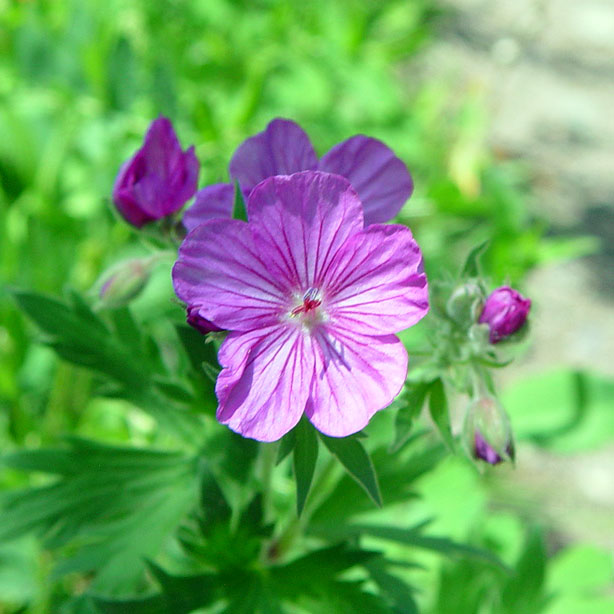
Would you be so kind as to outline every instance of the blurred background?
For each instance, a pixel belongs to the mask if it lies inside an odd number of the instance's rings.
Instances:
[[[490,545],[507,562],[525,556],[528,583],[540,597],[516,611],[555,614],[614,612],[612,553],[614,546],[614,139],[614,4],[609,0],[335,0],[157,0],[0,0],[0,449],[41,446],[69,433],[112,441],[147,440],[142,425],[115,402],[93,397],[90,373],[61,361],[38,340],[34,329],[17,310],[6,288],[22,286],[60,296],[68,286],[89,293],[104,269],[142,249],[132,229],[117,219],[109,197],[118,166],[139,147],[148,123],[160,113],[172,118],[183,146],[194,144],[202,166],[200,185],[227,180],[227,163],[237,145],[276,116],[294,119],[308,132],[319,155],[344,139],[361,132],[384,140],[406,162],[414,177],[415,193],[399,216],[417,235],[431,278],[454,276],[471,247],[487,238],[491,242],[482,264],[493,287],[509,281],[533,300],[530,337],[514,365],[501,372],[499,385],[517,437],[517,467],[498,467],[481,475],[463,459],[450,457],[420,481],[416,516],[430,514],[439,533]],[[436,562],[420,579],[420,606],[429,613],[489,612],[486,596],[495,578],[465,562]],[[31,539],[0,546],[0,612],[42,612],[49,559]],[[166,265],[134,305],[140,321],[154,325],[164,311],[175,310]],[[0,489],[23,484],[24,476],[0,475]]]

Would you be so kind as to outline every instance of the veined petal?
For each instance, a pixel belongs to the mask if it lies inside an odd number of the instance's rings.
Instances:
[[[408,358],[406,350],[396,336],[388,335],[375,337],[349,333],[330,327],[321,327],[314,336],[315,372],[306,413],[313,425],[324,434],[336,437],[347,436],[364,428],[375,413],[390,404],[403,386],[407,372]]]
[[[189,306],[198,305],[200,315],[222,329],[247,331],[278,322],[280,310],[286,301],[286,294],[261,259],[247,223],[237,220],[216,219],[200,225],[186,236],[179,250],[179,257],[173,268],[173,283],[177,296]]]
[[[196,193],[194,202],[185,212],[183,216],[182,223],[189,232],[201,224],[212,219],[219,218],[231,218],[234,201],[234,186],[229,183],[220,183],[208,186],[200,190]]]
[[[405,165],[394,153],[391,149],[379,140],[361,135],[357,135],[333,147],[320,161],[318,166],[320,170],[341,175],[348,179],[356,191],[364,207],[365,225],[389,221],[397,214],[413,191],[413,182]]]
[[[248,217],[253,229],[255,241],[265,262],[276,278],[282,280],[289,289],[303,292],[312,287],[317,287],[323,282],[327,270],[339,249],[349,237],[362,229],[363,224],[361,203],[348,181],[339,176],[313,171],[306,171],[289,176],[272,177],[262,182],[252,191],[247,204]]]
[[[304,411],[313,374],[314,353],[311,349],[312,341],[310,335],[304,335],[297,327],[280,325],[265,331],[255,331],[243,335],[230,334],[221,348],[219,359],[224,368],[219,377],[216,387],[219,402],[217,417],[219,421],[244,436],[263,441],[276,441],[296,425]]]
[[[426,276],[423,271],[422,255],[408,228],[400,225],[372,225],[349,239],[339,251],[327,273],[324,289],[327,300],[327,309],[334,325],[350,331],[378,335],[402,331],[419,321],[428,312],[428,292]]]
[[[299,171],[317,168],[317,158],[312,145],[306,133],[293,121],[282,119],[275,119],[268,124],[265,130],[246,140],[238,147],[229,165],[230,174],[232,178],[238,180],[242,190],[247,194],[260,182],[265,179],[277,175],[288,175]]]

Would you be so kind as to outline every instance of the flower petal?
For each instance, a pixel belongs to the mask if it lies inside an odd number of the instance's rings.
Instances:
[[[220,183],[208,186],[200,190],[196,193],[194,202],[185,212],[183,216],[182,223],[189,232],[202,223],[217,218],[231,218],[234,202],[234,186],[229,183]]]
[[[350,331],[377,335],[398,332],[416,324],[428,311],[428,295],[427,280],[423,270],[422,255],[408,228],[400,225],[372,225],[349,239],[339,251],[328,271],[323,291],[327,299],[327,309],[334,325]]]
[[[262,258],[276,278],[281,280],[289,290],[300,292],[322,284],[328,268],[338,250],[349,237],[362,229],[362,206],[349,182],[342,177],[315,171],[307,171],[288,176],[272,177],[259,184],[249,197],[247,206],[248,216]]]
[[[216,386],[219,403],[217,417],[219,421],[244,436],[263,441],[274,441],[280,438],[297,424],[304,411],[313,374],[314,354],[310,347],[312,343],[311,337],[305,335],[296,327],[283,325],[245,334],[230,333],[220,350],[219,359],[224,368],[219,377]]]
[[[265,130],[246,140],[238,147],[229,165],[230,174],[232,178],[238,180],[243,191],[247,194],[262,180],[277,175],[288,175],[299,171],[317,168],[317,158],[312,145],[306,133],[294,122],[283,119],[275,119],[268,124]]]
[[[364,207],[365,225],[389,221],[398,213],[413,191],[413,182],[405,165],[390,148],[380,141],[363,135],[357,135],[333,147],[320,161],[318,166],[320,170],[341,175],[347,178],[357,192]]]
[[[315,372],[306,413],[313,425],[324,434],[336,437],[347,436],[364,428],[375,413],[390,404],[404,384],[407,372],[408,357],[405,348],[395,335],[388,335],[375,337],[349,333],[330,327],[322,327],[314,334]]]
[[[216,219],[200,225],[186,236],[179,250],[179,257],[173,268],[173,283],[177,296],[189,306],[199,306],[199,315],[222,329],[245,331],[263,327],[279,321],[280,305],[285,303],[286,294],[262,261],[247,223],[237,220]]]

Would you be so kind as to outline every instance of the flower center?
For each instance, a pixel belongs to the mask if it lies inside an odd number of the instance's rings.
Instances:
[[[322,303],[321,294],[317,288],[309,288],[304,294],[302,298],[303,302],[294,308],[291,312],[291,316],[297,316],[300,314],[307,314],[316,310]]]
[[[295,305],[288,314],[289,319],[297,321],[308,331],[312,330],[315,325],[325,320],[326,315],[322,307],[322,303],[323,299],[322,294],[319,289],[311,287],[301,296],[299,295],[295,297]]]

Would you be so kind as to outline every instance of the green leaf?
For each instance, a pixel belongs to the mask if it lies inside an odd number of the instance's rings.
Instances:
[[[391,453],[398,451],[409,439],[415,418],[420,414],[426,398],[431,382],[418,382],[408,384],[405,393],[402,398],[402,405],[397,412],[395,422],[395,439],[391,447]]]
[[[0,541],[7,541],[33,531],[44,539],[46,547],[53,549],[63,548],[69,557],[60,560],[53,574],[59,576],[73,572],[96,573],[91,588],[105,593],[135,589],[143,576],[143,559],[154,557],[188,511],[197,503],[198,490],[195,459],[182,453],[109,446],[72,438],[66,448],[18,452],[3,457],[3,463],[9,467],[55,474],[60,478],[48,485],[0,493],[0,511],[3,521],[0,527]]]
[[[480,277],[480,258],[486,250],[489,244],[490,240],[486,240],[471,250],[461,270],[460,276],[462,279]]]
[[[39,326],[46,336],[46,341],[62,358],[79,365],[94,369],[132,389],[144,388],[147,380],[147,368],[137,360],[116,340],[82,301],[76,301],[73,294],[73,302],[77,307],[72,307],[61,301],[38,293],[18,290],[13,293],[21,309]]]
[[[382,557],[377,557],[365,564],[371,578],[376,584],[380,590],[392,603],[401,612],[405,614],[418,614],[419,610],[414,597],[414,589],[396,576],[388,572],[386,560]]]
[[[448,407],[445,389],[442,378],[438,378],[431,384],[429,392],[429,408],[430,414],[444,441],[450,450],[454,451],[454,440],[452,434]]]
[[[545,578],[546,556],[544,541],[540,530],[533,528],[529,533],[525,547],[517,563],[515,572],[508,581],[502,592],[502,601],[505,613],[514,614],[523,614],[527,612],[539,612],[544,601],[543,588]]]
[[[457,543],[447,537],[429,536],[422,535],[422,531],[430,523],[427,521],[407,529],[396,527],[360,524],[352,524],[341,528],[336,534],[348,537],[365,535],[401,544],[434,551],[452,557],[462,556],[488,563],[500,569],[508,571],[507,566],[494,554],[486,550],[466,544]],[[324,536],[328,534],[327,530],[318,530],[313,533]]]
[[[296,438],[294,429],[293,429],[281,438],[275,465],[277,466],[293,451],[296,442]]]
[[[346,470],[362,487],[373,501],[379,507],[383,506],[376,473],[373,464],[368,454],[363,446],[355,437],[337,438],[328,437],[320,433],[321,438],[328,449],[339,460]]]
[[[293,463],[296,482],[297,502],[297,512],[300,517],[312,482],[318,454],[318,441],[315,429],[304,416],[294,429],[295,435],[295,441]]]

